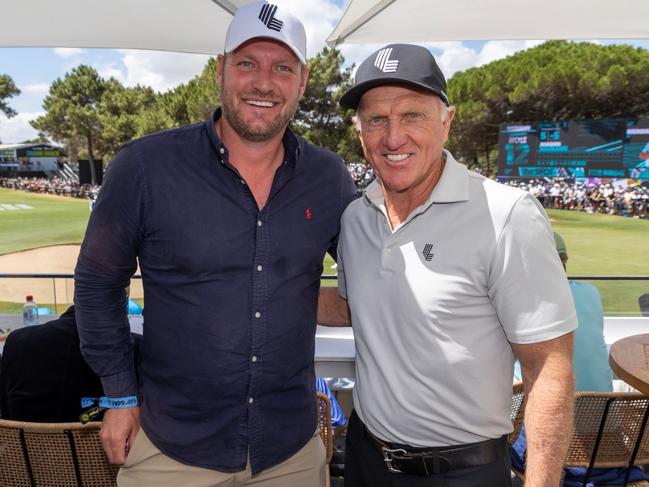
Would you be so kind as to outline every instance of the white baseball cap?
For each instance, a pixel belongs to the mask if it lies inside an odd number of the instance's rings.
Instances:
[[[225,41],[225,52],[230,53],[249,40],[255,38],[266,38],[276,40],[284,44],[293,51],[302,64],[306,64],[306,35],[304,27],[300,20],[283,8],[263,1],[258,1],[240,7],[235,14],[228,28]]]

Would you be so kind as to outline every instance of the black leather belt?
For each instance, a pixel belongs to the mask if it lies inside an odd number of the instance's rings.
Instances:
[[[447,447],[414,448],[402,445],[387,443],[377,438],[368,431],[366,427],[362,425],[366,436],[374,447],[382,456],[389,471],[393,473],[426,476],[445,473],[451,470],[473,467],[489,464],[504,457],[507,451],[507,436],[476,443]]]

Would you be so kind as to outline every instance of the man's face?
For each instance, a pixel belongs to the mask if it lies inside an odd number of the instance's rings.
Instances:
[[[416,195],[428,193],[432,190],[434,179],[442,160],[442,148],[447,139],[454,112],[452,107],[445,116],[439,99],[436,95],[424,93],[401,86],[386,85],[371,89],[363,94],[358,110],[358,117],[360,125],[360,137],[366,159],[380,176],[385,193],[411,193]],[[444,114],[445,121],[441,121]]]
[[[226,56],[218,56],[218,78],[220,85],[224,118],[240,137],[252,141],[266,141],[283,132],[296,111],[299,100],[305,90],[308,72],[289,48],[281,43],[264,39],[253,39]]]

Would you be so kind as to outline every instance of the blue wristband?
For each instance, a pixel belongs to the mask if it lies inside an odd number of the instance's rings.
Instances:
[[[111,398],[103,396],[99,398],[85,397],[81,398],[81,408],[87,408],[93,406],[97,406],[108,409],[119,409],[135,407],[139,405],[138,396],[130,396],[119,398]]]

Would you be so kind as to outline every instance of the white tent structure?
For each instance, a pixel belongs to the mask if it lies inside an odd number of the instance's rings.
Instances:
[[[222,51],[226,30],[234,12],[248,0],[27,0],[4,0],[0,7],[3,22],[0,28],[0,47],[73,47],[96,48],[122,48],[173,51],[214,55]]]
[[[524,0],[350,0],[347,9],[326,41],[332,46],[344,43],[430,42],[437,41],[543,39],[634,39],[649,38],[649,0],[618,0],[614,2],[601,0],[545,0],[541,2]]]

